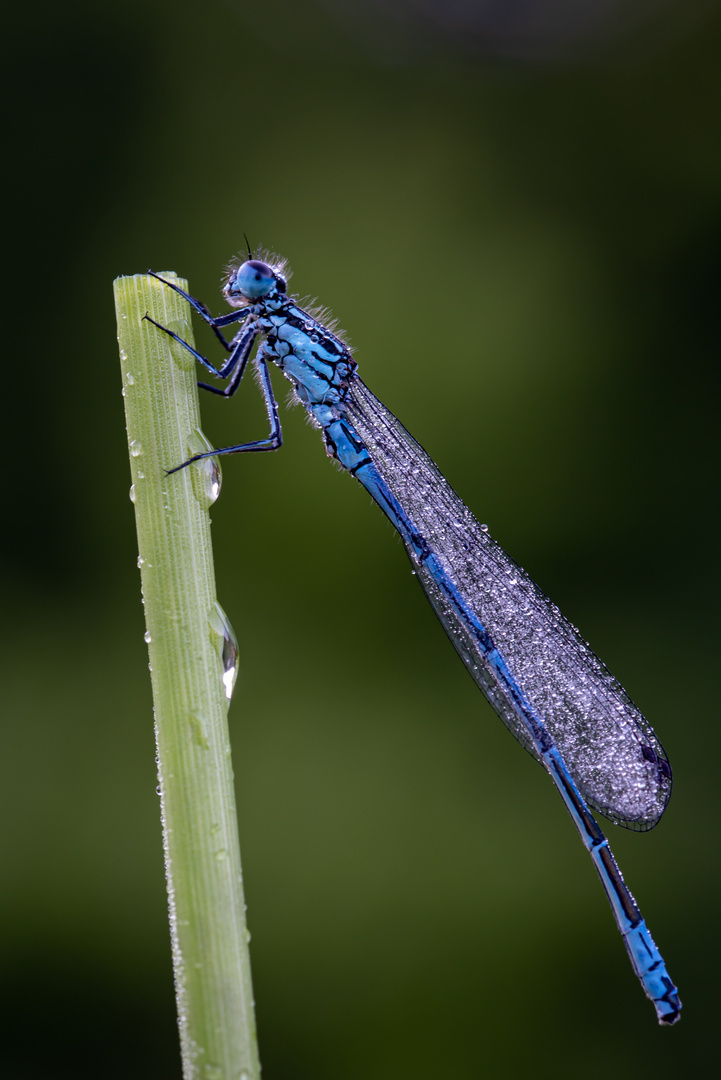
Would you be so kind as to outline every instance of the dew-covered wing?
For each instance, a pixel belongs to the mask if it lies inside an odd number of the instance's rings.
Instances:
[[[538,716],[543,720],[589,806],[617,823],[638,831],[652,829],[665,809],[672,787],[671,769],[662,746],[641,712],[576,630],[527,575],[483,529],[417,442],[357,377],[351,384],[347,401],[349,418],[371,454],[378,471],[419,532],[424,536],[472,610],[489,632],[513,676]],[[445,605],[442,593],[428,571],[412,557],[416,571],[431,603],[473,677],[519,742],[537,758],[529,735],[504,696],[503,687],[485,663],[477,644],[457,615]]]

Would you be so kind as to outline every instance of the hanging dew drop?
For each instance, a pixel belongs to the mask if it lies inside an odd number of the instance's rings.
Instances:
[[[136,494],[135,485],[132,483],[129,491],[129,495],[130,501],[134,504],[136,500]]]
[[[144,632],[144,640],[147,644],[151,643],[152,639],[151,635],[149,631]]]
[[[222,481],[221,467],[217,457],[211,457],[198,462],[196,467],[202,472],[202,478],[205,495],[209,506],[213,504],[217,499],[220,492]]]
[[[238,672],[238,644],[234,630],[221,606],[216,601],[210,611],[208,617],[208,625],[211,632],[211,641],[215,648],[221,661],[223,670],[222,679],[227,700],[231,699]]]
[[[214,456],[194,462],[190,469],[191,480],[194,494],[198,502],[204,509],[208,509],[217,499],[221,490],[222,477],[220,465],[218,458]],[[214,448],[200,428],[196,428],[188,440],[188,457],[211,452]]]

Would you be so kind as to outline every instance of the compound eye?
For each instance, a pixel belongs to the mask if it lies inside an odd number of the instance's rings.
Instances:
[[[257,260],[248,260],[240,266],[236,273],[232,291],[238,290],[249,299],[257,299],[267,295],[272,289],[276,282],[276,278],[272,269],[266,264]]]

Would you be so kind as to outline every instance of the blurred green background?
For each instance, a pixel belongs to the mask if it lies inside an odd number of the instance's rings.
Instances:
[[[721,13],[717,4],[579,6],[539,2],[509,5],[283,0],[262,7],[231,0],[42,3],[7,16],[5,126],[14,196],[4,204],[8,248],[5,478],[2,775],[1,1074],[12,1078],[179,1077],[149,690],[112,301],[112,278],[153,268],[180,272],[215,311],[221,268],[248,236],[291,260],[294,291],[329,304],[348,333],[364,379],[426,447],[478,517],[575,622],[650,718],[673,760],[677,788],[662,826],[644,837],[610,828],[612,846],[680,988],[686,1011],[677,1029],[662,1032],[631,971],[595,874],[546,776],[509,736],[466,675],[410,573],[399,540],[359,486],[333,468],[300,410],[285,411],[282,453],[225,460],[224,491],[213,512],[219,598],[236,628],[244,657],[231,720],[262,1061],[266,1080],[470,1080],[477,1077],[701,1076],[718,1042],[717,834],[718,468],[716,426],[721,179],[719,136]],[[206,433],[217,446],[265,433],[264,414],[251,384],[232,402],[203,400]]]

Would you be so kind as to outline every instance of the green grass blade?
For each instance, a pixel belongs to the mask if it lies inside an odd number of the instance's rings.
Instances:
[[[193,344],[187,303],[155,279],[140,275],[117,279],[114,284],[124,396],[153,691],[173,959],[185,1080],[258,1080],[259,1069],[227,715],[228,702],[222,677],[232,646],[224,641],[222,616],[217,607],[208,509],[214,497],[212,466],[204,461],[168,478],[164,472],[205,447],[200,429],[194,360],[142,317],[146,312]],[[186,288],[185,282],[168,273],[164,276]]]

